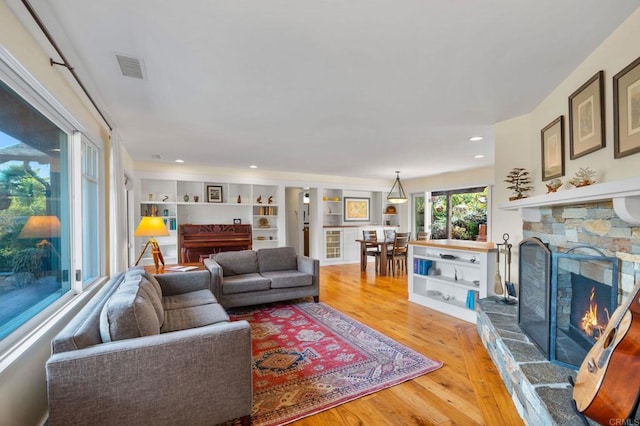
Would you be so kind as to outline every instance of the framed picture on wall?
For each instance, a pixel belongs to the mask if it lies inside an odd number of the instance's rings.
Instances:
[[[562,115],[557,118],[541,130],[542,173],[542,179],[543,181],[564,176],[565,171],[564,156],[564,120]]]
[[[575,159],[583,156],[600,149],[606,147],[605,134],[604,81],[604,71],[599,71],[578,89],[569,97],[569,129],[570,151],[570,159]]]
[[[212,185],[208,185],[207,188],[207,202],[214,203],[222,203],[223,201],[223,190],[222,186]]]
[[[370,198],[352,197],[344,197],[344,221],[370,221]]]
[[[636,153],[640,152],[640,58],[638,58],[613,77],[613,84],[614,100],[613,104],[614,116],[614,158],[621,158]]]

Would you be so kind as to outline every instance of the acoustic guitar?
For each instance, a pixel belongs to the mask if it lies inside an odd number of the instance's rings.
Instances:
[[[630,417],[637,403],[640,391],[640,301],[637,296],[640,291],[640,279],[625,302],[617,308],[603,333],[587,354],[578,372],[573,391],[573,397],[577,409],[586,416],[604,425],[621,424]]]

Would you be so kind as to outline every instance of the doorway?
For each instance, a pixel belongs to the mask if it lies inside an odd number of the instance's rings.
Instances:
[[[286,187],[285,192],[286,216],[286,239],[287,245],[295,248],[297,253],[309,256],[310,250],[310,226],[311,222],[310,211],[310,190],[307,188],[293,187]]]

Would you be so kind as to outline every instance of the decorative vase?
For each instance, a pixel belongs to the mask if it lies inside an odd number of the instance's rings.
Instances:
[[[199,197],[198,195],[194,195],[193,198],[194,202],[197,202],[195,203],[199,202]]]
[[[242,200],[241,202],[241,197],[239,194],[237,198],[237,203],[240,204],[241,204]]]
[[[185,194],[183,198],[184,202],[188,202],[189,200],[189,195],[187,194]]]

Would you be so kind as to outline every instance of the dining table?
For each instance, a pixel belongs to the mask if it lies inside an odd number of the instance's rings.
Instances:
[[[392,240],[373,240],[357,239],[356,242],[360,243],[361,249],[361,270],[366,272],[367,266],[367,248],[377,247],[380,253],[379,268],[377,272],[381,275],[388,275],[387,258],[390,245],[392,248],[394,241]]]

